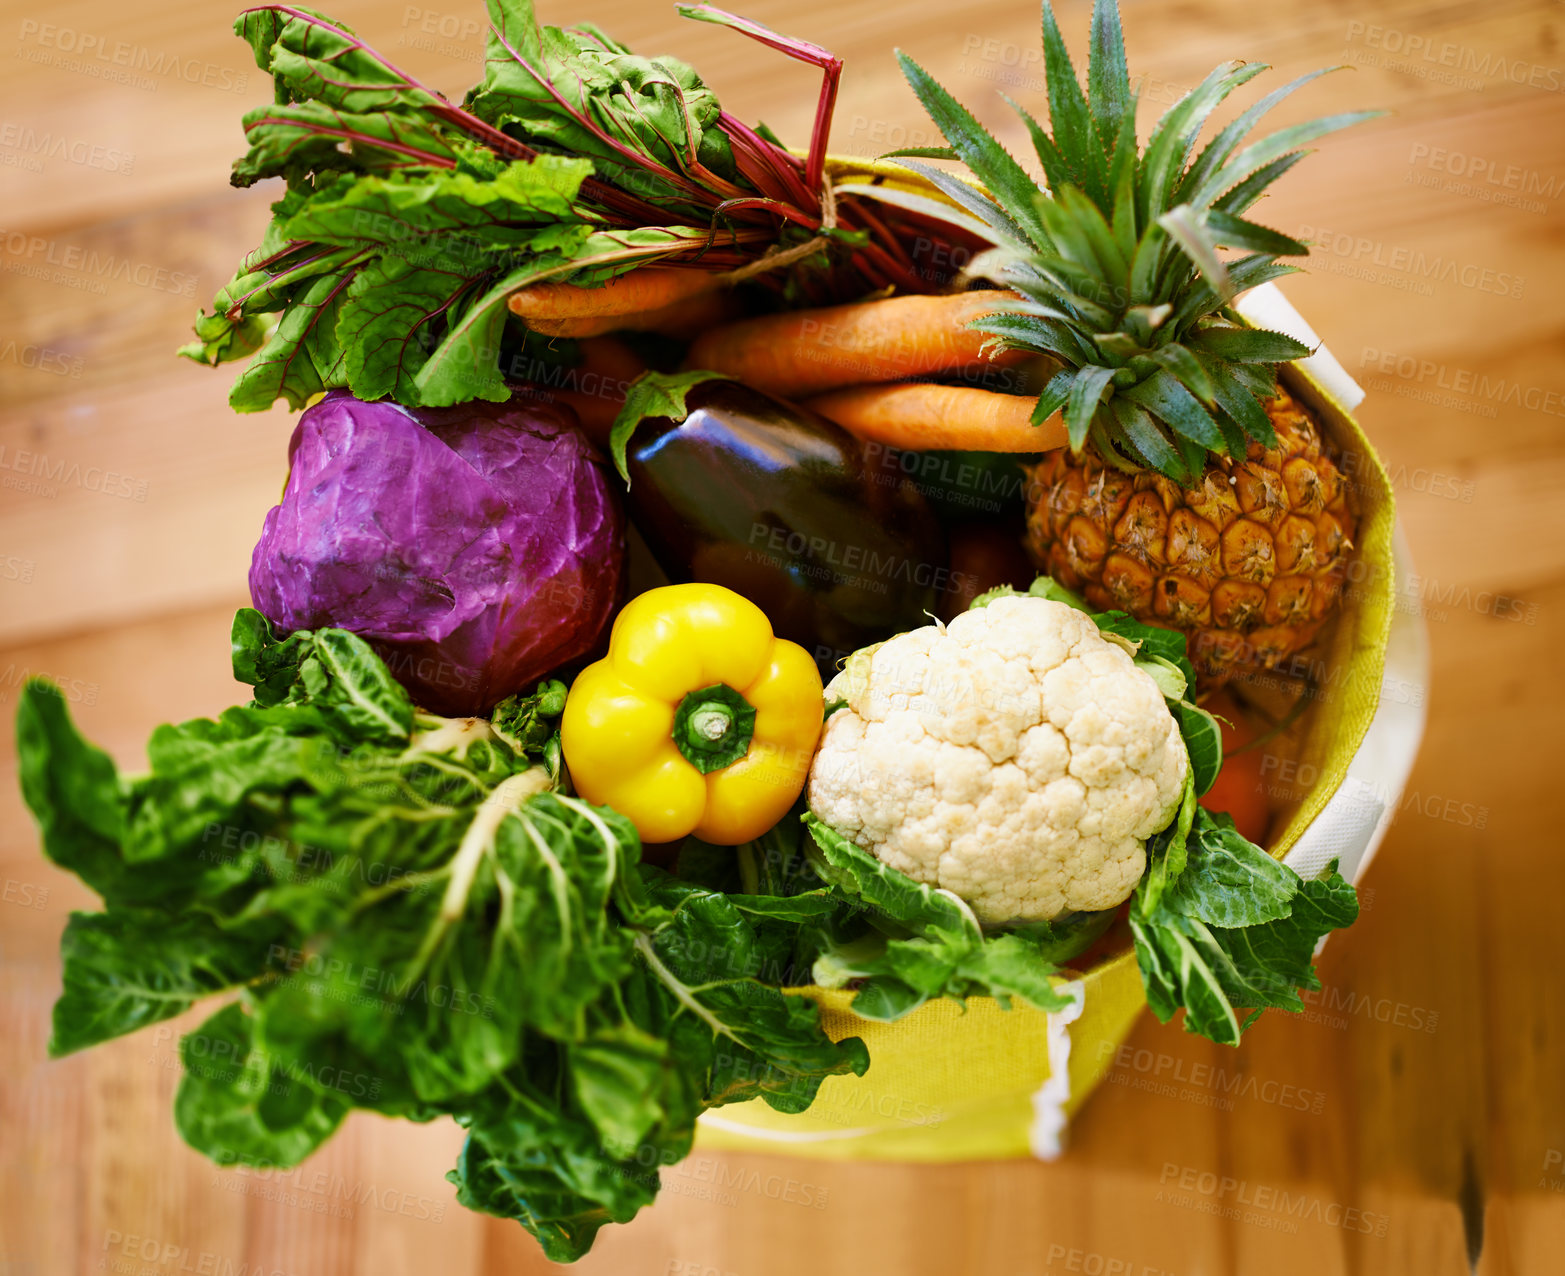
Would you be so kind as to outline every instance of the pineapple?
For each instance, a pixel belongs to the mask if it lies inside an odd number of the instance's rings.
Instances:
[[[968,274],[1000,285],[992,312],[972,323],[1001,346],[1048,355],[1056,367],[1032,413],[1035,425],[1060,412],[1070,445],[1035,468],[1026,544],[1037,563],[1092,602],[1188,633],[1192,660],[1208,686],[1249,665],[1274,666],[1312,641],[1340,593],[1356,526],[1350,491],[1309,411],[1277,385],[1277,366],[1310,353],[1298,340],[1246,326],[1230,305],[1237,293],[1296,270],[1278,258],[1307,255],[1307,245],[1243,216],[1315,139],[1379,113],[1352,112],[1298,124],[1251,143],[1244,140],[1262,113],[1321,72],[1304,76],[1260,100],[1196,150],[1206,118],[1234,90],[1268,68],[1259,64],[1224,62],[1162,117],[1141,149],[1116,0],[1094,0],[1087,92],[1083,93],[1050,6],[1043,2],[1043,40],[1052,134],[1019,106],[1047,181],[1043,189],[962,106],[912,60],[900,54],[904,73],[951,147],[903,157],[963,210],[958,220],[994,245],[971,263]],[[921,161],[961,159],[982,187]]]
[[[1348,484],[1323,447],[1319,430],[1307,411],[1283,391],[1265,405],[1278,439],[1274,449],[1252,442],[1242,463],[1221,456],[1208,463],[1197,482],[1183,485],[1152,470],[1129,475],[1092,457],[1053,453],[1032,469],[1026,545],[1039,567],[1101,609],[1118,609],[1189,634],[1189,653],[1204,685],[1218,685],[1246,664],[1273,667],[1306,646],[1320,628],[1341,591],[1355,524]]]

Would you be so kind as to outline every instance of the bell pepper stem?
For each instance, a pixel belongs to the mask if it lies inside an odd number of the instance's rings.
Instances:
[[[725,705],[705,703],[691,715],[690,726],[693,731],[706,740],[715,743],[721,741],[733,725],[734,715]]]
[[[727,685],[719,683],[687,693],[676,711],[672,735],[675,745],[688,762],[704,775],[730,765],[746,755],[752,741],[755,711],[740,693]]]

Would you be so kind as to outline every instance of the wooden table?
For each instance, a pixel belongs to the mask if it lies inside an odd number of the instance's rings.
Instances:
[[[1565,219],[1565,13],[1545,0],[1126,3],[1131,65],[1146,76],[1142,126],[1226,56],[1274,62],[1270,85],[1325,63],[1356,65],[1285,104],[1278,122],[1375,103],[1391,117],[1331,140],[1258,211],[1263,220],[1324,242],[1288,293],[1372,393],[1361,412],[1396,481],[1434,644],[1429,733],[1399,819],[1368,876],[1365,916],[1325,952],[1321,974],[1338,1009],[1301,1021],[1273,1014],[1229,1054],[1144,1019],[1130,1040],[1139,1057],[1088,1104],[1062,1161],[921,1168],[705,1155],[677,1182],[802,1180],[823,1208],[805,1208],[749,1187],[716,1204],[684,1190],[603,1239],[581,1270],[620,1273],[1131,1273],[1551,1273],[1565,1261],[1565,983],[1560,968],[1565,869],[1555,817],[1565,670],[1557,648],[1565,599]],[[261,519],[283,481],[287,414],[235,419],[224,406],[230,376],[173,360],[191,318],[260,234],[271,192],[226,187],[241,112],[268,94],[228,29],[231,3],[6,0],[0,195],[0,709],[9,715],[25,670],[62,680],[83,728],[132,765],[154,723],[214,712],[236,699],[225,638]],[[518,1226],[463,1213],[443,1179],[460,1139],[448,1124],[419,1128],[360,1115],[294,1178],[217,1171],[181,1144],[172,1128],[177,1023],[59,1063],[43,1058],[63,921],[91,896],[44,862],[18,797],[10,738],[0,748],[0,1107],[0,1274],[231,1272],[324,1276],[543,1271],[547,1265]],[[993,90],[1003,88],[1043,112],[1035,6],[1027,0],[881,4],[750,0],[746,12],[847,56],[834,149],[865,154],[933,140],[889,53],[895,43],[915,54],[1021,153],[1025,139]],[[542,4],[546,19],[587,12],[636,48],[674,48],[706,72],[732,110],[802,139],[813,107],[813,76],[730,33],[626,0]],[[477,75],[477,0],[423,7],[336,0],[329,7],[411,71],[455,96]],[[1241,1071],[1310,1103],[1166,1098],[1130,1083],[1206,1064]],[[1063,24],[1080,49],[1087,3],[1068,0]]]

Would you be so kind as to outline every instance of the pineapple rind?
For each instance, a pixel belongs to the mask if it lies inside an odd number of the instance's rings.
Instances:
[[[1252,442],[1243,461],[1214,456],[1194,483],[1183,487],[1151,471],[1130,475],[1111,469],[1089,453],[1077,458],[1060,449],[1032,468],[1026,544],[1035,563],[1097,608],[1123,610],[1144,621],[1187,632],[1190,656],[1204,686],[1218,686],[1246,667],[1276,668],[1311,643],[1343,590],[1356,523],[1349,484],[1327,450],[1319,426],[1305,407],[1281,389],[1265,406],[1278,438],[1273,449]]]

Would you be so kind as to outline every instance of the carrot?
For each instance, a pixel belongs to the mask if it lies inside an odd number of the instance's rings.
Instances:
[[[715,273],[689,268],[643,267],[628,272],[600,286],[590,287],[561,283],[537,284],[512,293],[508,299],[509,310],[525,320],[554,320],[635,314],[660,309],[688,297],[717,288],[720,282]]]
[[[1025,352],[1005,352],[990,358],[980,350],[988,335],[967,329],[967,322],[994,310],[996,301],[1013,293],[973,292],[942,296],[909,295],[840,306],[767,315],[706,331],[694,342],[685,366],[722,372],[757,389],[796,398],[859,383],[892,381],[933,374],[967,365],[1008,366],[1028,357]]]
[[[892,385],[862,385],[834,391],[805,400],[805,405],[834,421],[858,437],[909,450],[973,450],[1014,453],[1049,451],[1066,445],[1067,434],[1059,412],[1035,429],[1029,422],[1035,399],[961,386],[916,382]]]
[[[550,337],[585,338],[622,330],[651,331],[682,339],[688,339],[710,327],[731,320],[738,311],[738,301],[730,291],[707,290],[684,297],[658,309],[634,312],[552,318],[535,316],[527,318],[526,323],[531,330]]]
[[[604,336],[580,341],[583,362],[560,375],[545,378],[556,383],[555,388],[545,391],[552,400],[570,408],[575,412],[586,434],[601,447],[606,447],[612,425],[624,402],[629,383],[646,370],[646,364],[629,346],[615,338]]]

